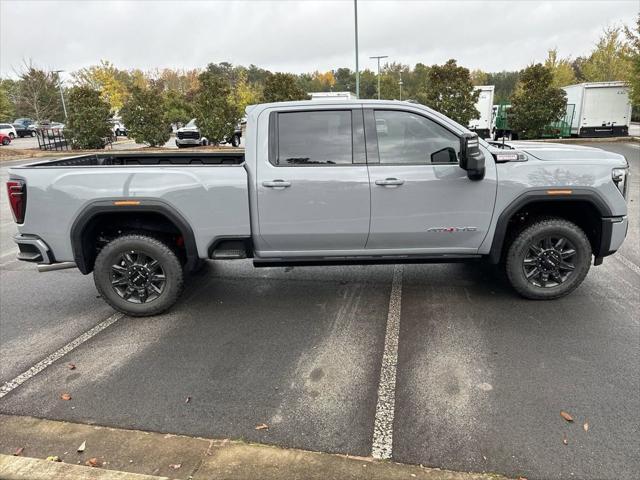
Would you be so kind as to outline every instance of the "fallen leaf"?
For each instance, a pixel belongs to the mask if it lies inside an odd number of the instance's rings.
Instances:
[[[76,369],[76,365],[72,363],[69,363],[67,366],[69,370],[74,370]]]
[[[86,461],[85,464],[92,467],[100,467],[102,464],[102,462],[96,458],[94,457]]]
[[[62,400],[67,401],[71,400],[72,397],[71,396],[69,393],[62,393],[60,397]]]
[[[191,399],[190,395],[189,397],[188,395],[185,400],[185,403],[190,403]]]
[[[563,435],[563,439],[562,441],[564,445],[568,445],[568,439],[566,435],[566,434]]]
[[[267,430],[269,428],[267,424],[261,423],[256,425],[255,430]]]
[[[175,470],[179,469],[180,467],[181,469],[181,464],[171,464],[170,463],[169,468],[171,468]]]
[[[24,449],[24,447],[21,447],[17,448],[13,455],[15,456],[19,456],[23,453]]]
[[[60,457],[56,456],[49,456],[45,459],[48,461],[58,462],[62,462],[61,461]]]
[[[590,423],[586,422],[583,424],[583,428],[586,433],[589,429],[589,424]]]
[[[77,448],[77,452],[82,453],[86,448],[86,441],[83,441],[81,445]]]
[[[561,411],[560,414],[562,418],[568,422],[573,422],[574,420],[572,416],[568,413],[564,411]]]

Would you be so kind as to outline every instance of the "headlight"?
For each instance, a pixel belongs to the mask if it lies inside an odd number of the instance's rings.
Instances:
[[[628,168],[614,168],[612,171],[612,179],[614,183],[623,195],[625,199],[627,198],[629,178],[629,173]]]

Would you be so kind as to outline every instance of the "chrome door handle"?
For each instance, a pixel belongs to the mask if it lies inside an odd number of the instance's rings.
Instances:
[[[291,182],[279,179],[275,179],[277,180],[269,181],[263,181],[262,184],[264,187],[273,188],[280,188],[280,189],[289,187],[291,186]]]
[[[404,180],[395,178],[387,178],[383,180],[376,180],[375,183],[376,185],[385,186],[397,186],[402,185],[404,184]]]

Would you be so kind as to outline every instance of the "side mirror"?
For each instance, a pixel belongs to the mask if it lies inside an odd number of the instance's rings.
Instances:
[[[459,164],[461,168],[467,171],[468,178],[472,180],[481,180],[485,174],[485,159],[484,155],[480,149],[478,135],[471,133],[466,133],[461,137],[460,142]]]
[[[431,164],[455,163],[453,164],[458,163],[457,154],[454,148],[450,147],[445,147],[431,154]]]

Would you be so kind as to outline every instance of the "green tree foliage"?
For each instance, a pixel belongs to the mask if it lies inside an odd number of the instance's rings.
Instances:
[[[30,63],[25,63],[19,75],[18,87],[16,97],[16,111],[23,115],[34,119],[39,122],[47,120],[56,121],[63,120],[64,116],[59,89],[59,78],[57,73],[53,72],[48,72],[37,68]]]
[[[463,125],[467,125],[471,119],[478,117],[479,113],[475,106],[481,91],[474,89],[471,80],[469,70],[457,65],[456,61],[452,59],[441,66],[434,65],[430,68],[428,76],[429,88],[418,96],[415,100],[440,112]]]
[[[0,122],[11,122],[15,117],[15,107],[10,95],[10,90],[12,86],[11,81],[0,80]]]
[[[472,82],[474,86],[483,86],[488,84],[488,74],[485,72],[479,69],[474,69],[476,70],[471,71],[470,76]]]
[[[218,144],[231,135],[240,118],[242,113],[236,98],[236,93],[229,77],[214,64],[210,64],[206,71],[202,72],[199,77],[200,87],[194,98],[193,107],[194,115],[201,134],[207,138],[212,144]]]
[[[519,72],[501,71],[503,72],[491,73],[487,73],[487,85],[495,85],[494,102],[496,104],[505,103],[509,103],[513,94],[515,91],[519,76]]]
[[[185,94],[181,94],[178,90],[168,90],[163,93],[165,112],[165,121],[167,125],[180,123],[185,125],[193,116],[193,110],[192,105]]]
[[[101,98],[100,92],[89,87],[83,86],[77,86],[69,89],[68,100],[68,117],[65,129],[65,137],[70,140],[73,148],[90,149],[98,149],[105,147],[105,138],[110,137],[112,132],[110,122],[111,116],[109,104]]]
[[[550,69],[539,63],[528,67],[520,73],[520,82],[512,99],[511,118],[511,125],[514,130],[519,132],[520,136],[524,138],[539,138],[548,124],[558,120],[564,115],[566,107],[566,95],[562,89],[553,86],[553,75]]]
[[[614,81],[628,81],[632,75],[631,48],[624,40],[622,29],[618,27],[613,27],[606,29],[588,58],[581,64],[581,73],[584,79],[589,82]]]
[[[102,99],[108,102],[112,111],[117,112],[121,109],[127,99],[130,89],[135,83],[131,78],[131,74],[117,68],[110,62],[102,59],[99,64],[85,68],[73,73],[73,77],[77,85],[89,87],[100,92]]]
[[[170,139],[170,126],[166,117],[164,101],[162,94],[158,89],[133,87],[127,100],[121,108],[120,113],[122,119],[128,130],[128,136],[134,138],[137,143],[145,143],[151,146],[162,146]]]
[[[547,58],[544,65],[551,71],[553,79],[553,87],[563,87],[577,83],[577,81],[573,67],[572,62],[568,59],[559,58],[558,55],[557,49],[549,49]]]
[[[635,28],[625,27],[625,33],[627,38],[629,49],[629,54],[631,65],[631,74],[629,79],[629,83],[631,90],[630,96],[636,118],[640,117],[640,15],[639,13],[636,22]]]
[[[263,97],[263,101],[268,103],[273,102],[278,102],[299,100],[303,100],[308,98],[307,94],[298,83],[295,75],[287,73],[278,73],[280,72],[267,76],[264,88]]]

